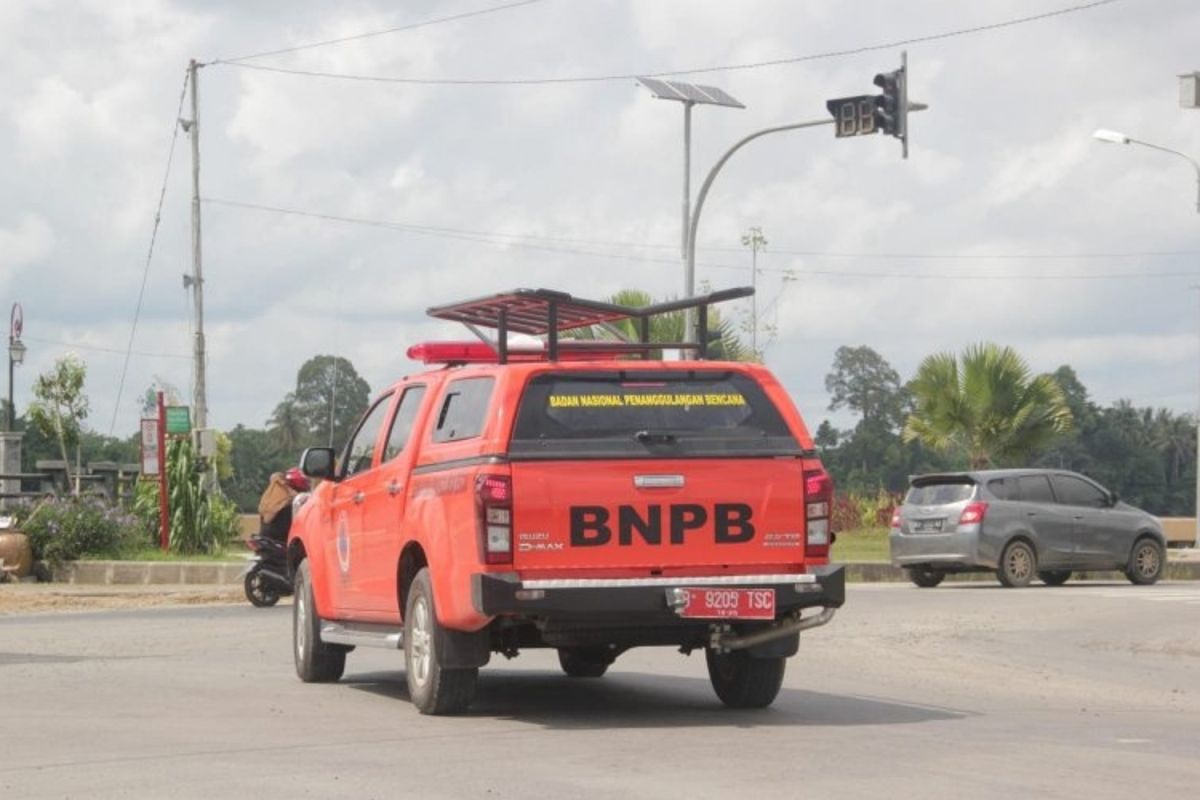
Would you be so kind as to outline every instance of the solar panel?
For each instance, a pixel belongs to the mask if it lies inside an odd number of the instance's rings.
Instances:
[[[650,90],[656,98],[701,104],[706,104],[738,108],[746,107],[726,92],[716,87],[704,86],[681,81],[666,81],[654,78],[638,77],[637,81]]]

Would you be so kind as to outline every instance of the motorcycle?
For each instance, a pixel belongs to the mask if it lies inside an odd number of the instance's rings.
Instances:
[[[286,544],[261,534],[249,538],[248,545],[255,553],[250,557],[251,563],[247,568],[244,579],[244,588],[247,599],[256,607],[268,607],[276,605],[282,597],[291,595],[293,591],[291,582],[288,577],[286,550]]]

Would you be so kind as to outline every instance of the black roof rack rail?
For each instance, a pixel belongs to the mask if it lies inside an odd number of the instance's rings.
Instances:
[[[752,296],[753,287],[737,287],[707,294],[640,307],[627,306],[578,298],[563,292],[545,289],[519,289],[456,303],[428,308],[427,313],[433,317],[463,323],[485,342],[496,347],[500,364],[508,361],[508,336],[510,332],[547,336],[547,354],[549,361],[557,360],[561,345],[574,349],[574,343],[560,345],[559,333],[593,325],[602,325],[625,319],[635,320],[639,342],[622,342],[616,345],[623,352],[646,354],[652,350],[667,349],[695,350],[701,360],[706,356],[708,325],[707,307],[712,304]],[[661,314],[697,308],[699,342],[649,342],[650,318]],[[479,328],[495,328],[498,334],[494,344],[483,335]]]

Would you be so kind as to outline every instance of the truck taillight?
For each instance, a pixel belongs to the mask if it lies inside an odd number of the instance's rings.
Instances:
[[[510,476],[486,474],[477,476],[475,484],[477,523],[484,562],[488,564],[511,564],[513,559],[512,536],[512,486]]]
[[[830,514],[833,498],[833,484],[829,475],[822,468],[804,472],[805,503],[806,507],[806,539],[805,556],[811,558],[827,558],[831,543],[830,526]]]
[[[981,523],[984,519],[989,505],[985,502],[971,502],[963,509],[958,522],[959,525],[968,525]]]

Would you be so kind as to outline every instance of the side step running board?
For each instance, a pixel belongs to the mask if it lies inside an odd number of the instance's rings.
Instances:
[[[403,645],[401,628],[390,625],[362,623],[347,623],[323,620],[321,624],[320,637],[323,642],[342,645],[374,647],[390,649],[400,649]]]

